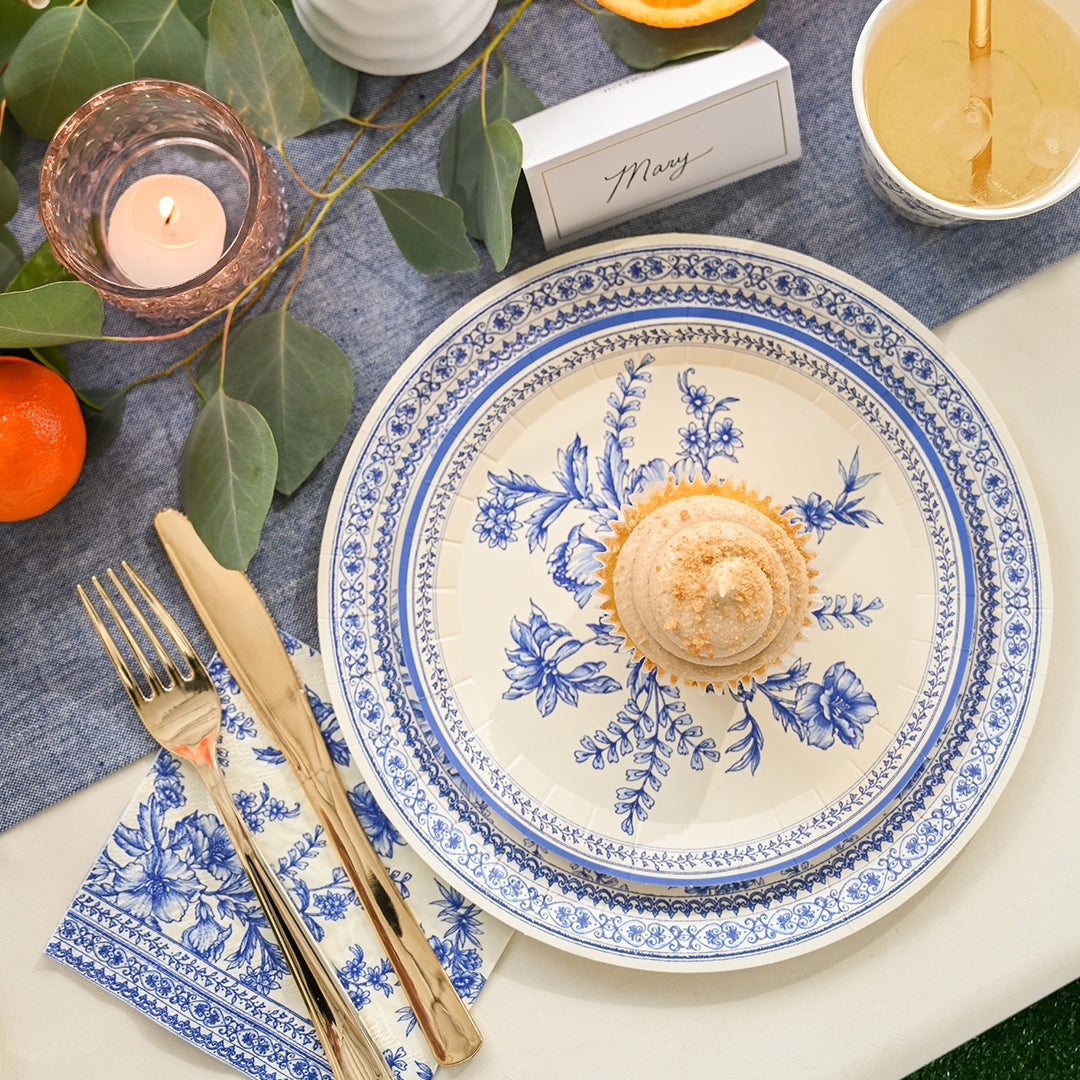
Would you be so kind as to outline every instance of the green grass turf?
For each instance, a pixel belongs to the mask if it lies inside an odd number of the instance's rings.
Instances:
[[[910,1075],[907,1080],[1052,1080],[1080,1079],[1080,979],[1045,998]]]

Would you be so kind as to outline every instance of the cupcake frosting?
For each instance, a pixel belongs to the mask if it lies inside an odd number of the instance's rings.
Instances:
[[[794,525],[762,499],[740,486],[696,482],[675,483],[630,509],[615,526],[604,559],[602,592],[616,625],[635,651],[671,678],[705,684],[738,682],[781,658],[793,644],[806,620],[812,586],[804,540]]]

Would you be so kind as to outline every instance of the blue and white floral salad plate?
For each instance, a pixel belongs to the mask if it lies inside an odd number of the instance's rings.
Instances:
[[[415,351],[370,411],[342,471],[324,532],[319,599],[322,656],[341,726],[384,810],[436,871],[496,916],[566,949],[629,966],[704,968],[763,963],[823,944],[884,913],[935,874],[969,837],[1011,773],[1033,722],[1047,651],[1051,594],[1039,516],[1017,453],[972,379],[910,315],[843,273],[790,252],[732,239],[677,235],[627,240],[562,255],[497,285],[446,322]],[[809,620],[788,655],[747,682],[715,691],[663,680],[628,649],[599,602],[596,555],[626,506],[674,477],[742,482],[801,527],[814,572]]]

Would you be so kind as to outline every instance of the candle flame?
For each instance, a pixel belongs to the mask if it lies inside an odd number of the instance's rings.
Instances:
[[[175,215],[176,209],[175,201],[170,196],[163,196],[159,201],[158,209],[165,225],[169,224]]]

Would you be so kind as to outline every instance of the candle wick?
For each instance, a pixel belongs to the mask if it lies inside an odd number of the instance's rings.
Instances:
[[[159,202],[159,211],[163,219],[163,224],[168,227],[176,211],[176,205],[175,200],[168,196],[163,196]]]

